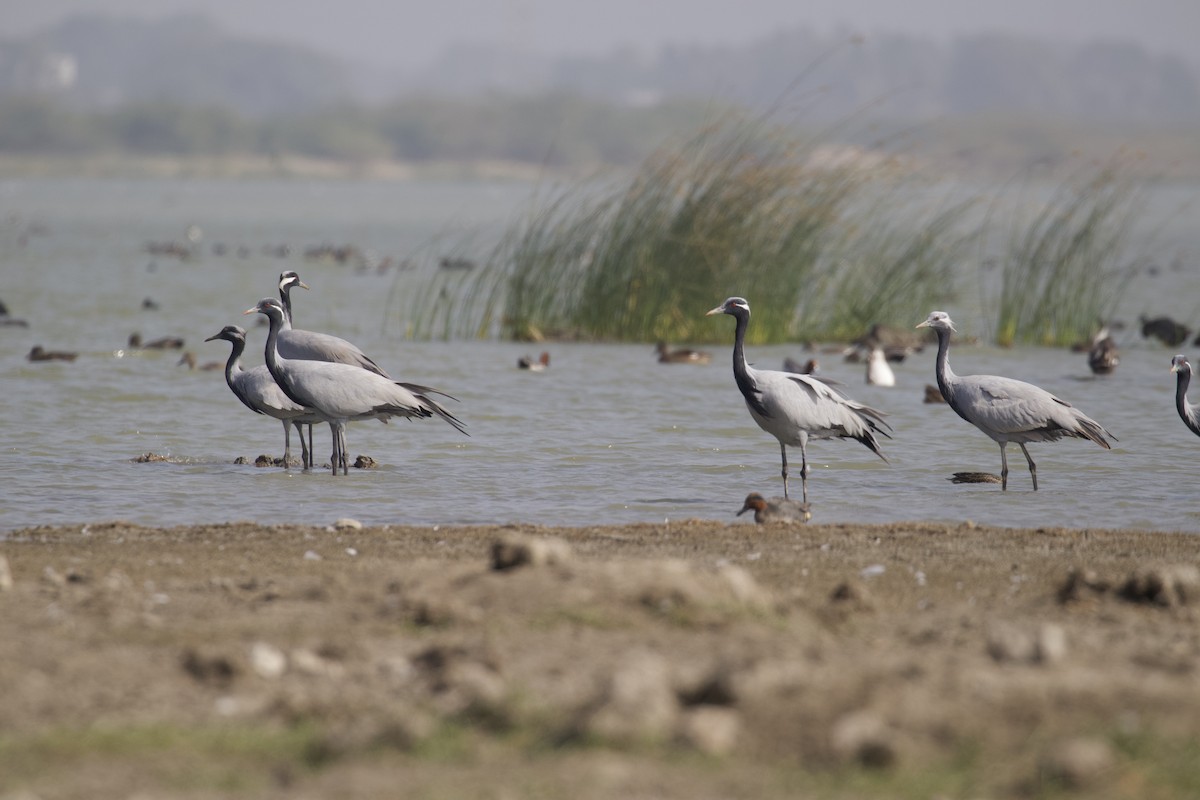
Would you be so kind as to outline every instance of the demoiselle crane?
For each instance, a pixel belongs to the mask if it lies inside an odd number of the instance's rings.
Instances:
[[[935,310],[917,328],[928,327],[937,334],[936,380],[942,396],[954,411],[998,443],[1002,459],[1001,486],[1006,491],[1008,474],[1006,447],[1009,442],[1018,443],[1028,463],[1034,491],[1038,489],[1036,465],[1026,448],[1027,443],[1053,441],[1066,437],[1087,439],[1106,449],[1112,449],[1108,439],[1117,439],[1094,420],[1047,391],[1029,383],[1005,377],[988,375],[956,376],[948,364],[950,334],[956,330],[948,314]]]
[[[430,398],[429,394],[449,395],[421,385],[397,382],[361,368],[342,363],[289,359],[280,355],[277,344],[284,321],[284,311],[280,302],[272,298],[265,298],[244,313],[261,313],[269,319],[269,331],[265,348],[265,364],[278,385],[293,401],[310,409],[321,419],[329,423],[332,430],[334,447],[333,475],[341,465],[343,475],[349,473],[345,439],[345,426],[351,420],[376,419],[386,422],[392,417],[420,418],[439,417],[465,435],[463,423]]]
[[[789,498],[787,446],[799,446],[802,458],[801,474],[803,502],[807,503],[807,479],[809,472],[806,451],[808,439],[849,438],[859,441],[887,463],[875,435],[889,436],[882,428],[891,429],[883,419],[883,413],[852,400],[817,376],[770,370],[756,370],[747,364],[744,355],[744,340],[750,316],[750,307],[745,299],[735,296],[725,300],[723,304],[709,311],[708,316],[721,313],[733,316],[736,321],[733,355],[733,370],[736,383],[744,398],[750,414],[759,427],[774,436],[780,443],[784,496]]]
[[[1192,372],[1191,367],[1186,357],[1182,355],[1175,355],[1171,363],[1171,371],[1177,375],[1176,402],[1176,408],[1181,418],[1190,430],[1200,437],[1200,406],[1189,403],[1186,396]]]
[[[258,366],[247,370],[242,367],[240,361],[246,346],[246,331],[239,326],[229,325],[204,341],[226,340],[232,344],[231,353],[225,365],[225,380],[233,394],[250,410],[282,421],[285,434],[285,447],[283,462],[286,467],[290,461],[290,430],[293,425],[299,435],[302,451],[302,463],[305,468],[312,467],[312,456],[303,436],[302,425],[323,421],[307,408],[291,400],[278,385],[266,366]]]
[[[387,372],[355,345],[347,340],[329,334],[294,328],[290,292],[293,287],[309,289],[296,272],[288,270],[279,275],[279,291],[285,320],[278,337],[278,351],[283,358],[349,364],[388,378]]]
[[[332,335],[293,327],[293,316],[290,292],[294,286],[308,290],[309,286],[303,282],[297,272],[288,269],[279,275],[278,289],[284,313],[284,323],[279,334],[278,349],[281,356],[285,358],[350,364],[391,379],[389,375],[358,347],[345,339]],[[310,424],[308,447],[312,449],[312,428]]]

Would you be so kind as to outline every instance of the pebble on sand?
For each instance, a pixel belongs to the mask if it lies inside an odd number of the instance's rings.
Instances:
[[[539,566],[562,565],[571,561],[573,553],[568,543],[558,538],[511,533],[503,535],[493,542],[491,552],[491,561],[492,569],[498,571],[510,570],[522,566]]]
[[[680,706],[673,686],[670,665],[661,654],[645,650],[636,650],[627,654],[612,672],[595,700],[583,713],[576,730],[579,734],[621,744],[639,744],[666,740],[674,730],[680,714]]]
[[[1062,741],[1051,748],[1041,763],[1042,776],[1073,790],[1082,790],[1097,786],[1111,771],[1115,764],[1115,756],[1110,745],[1099,739],[1078,737]]]
[[[830,742],[833,752],[844,761],[858,763],[865,767],[884,768],[892,766],[898,760],[898,753],[895,733],[890,730],[881,716],[871,710],[858,710],[847,714],[835,721],[830,730]]]

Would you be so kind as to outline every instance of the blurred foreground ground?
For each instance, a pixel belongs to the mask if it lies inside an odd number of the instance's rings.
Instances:
[[[697,521],[616,527],[327,528],[241,524],[153,529],[117,524],[19,530],[0,542],[0,798],[170,797],[693,798],[1034,797],[1163,798],[1200,796],[1200,540],[1193,535],[1118,531],[1030,530],[934,525],[761,527]]]

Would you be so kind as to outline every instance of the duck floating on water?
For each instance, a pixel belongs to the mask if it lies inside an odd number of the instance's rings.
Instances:
[[[67,361],[72,362],[76,360],[78,353],[66,351],[48,351],[41,345],[35,345],[27,355],[27,360],[32,362],[55,361]]]
[[[134,332],[129,337],[127,346],[131,349],[183,349],[185,342],[183,338],[169,336],[163,337],[146,342],[143,341],[140,333]]]
[[[550,364],[550,356],[548,352],[542,352],[539,358],[535,360],[530,356],[523,356],[518,359],[518,368],[538,372],[546,370]]]
[[[660,340],[655,348],[659,363],[675,363],[708,364],[712,357],[711,352],[682,348],[672,350],[666,342]]]

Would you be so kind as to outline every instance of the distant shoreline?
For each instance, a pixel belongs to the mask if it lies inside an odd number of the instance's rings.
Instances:
[[[188,156],[108,154],[24,156],[0,153],[0,179],[65,178],[285,180],[289,179],[398,182],[428,180],[521,181],[573,180],[637,169],[637,165],[578,164],[555,168],[528,162],[497,159],[422,161],[379,159],[356,161],[315,158],[301,155],[269,156],[250,153],[217,156],[195,155]],[[847,146],[844,150],[901,160],[907,168],[975,181],[1008,180],[1016,176],[1061,178],[1061,170],[1078,169],[1081,164],[1117,167],[1126,178],[1171,182],[1200,181],[1200,154],[1191,135],[1133,136],[1107,136],[1068,150],[1064,144],[1048,145],[1043,155],[998,143],[995,148],[944,142],[891,154]],[[861,165],[873,169],[869,159]]]
[[[508,181],[535,181],[558,176],[541,166],[519,162],[491,160],[444,162],[410,162],[394,160],[378,160],[355,162],[297,157],[267,157],[247,154],[231,156],[192,156],[186,157],[110,155],[21,157],[12,155],[0,155],[0,179],[61,178],[190,179],[310,179],[333,180],[404,181],[434,179]]]

